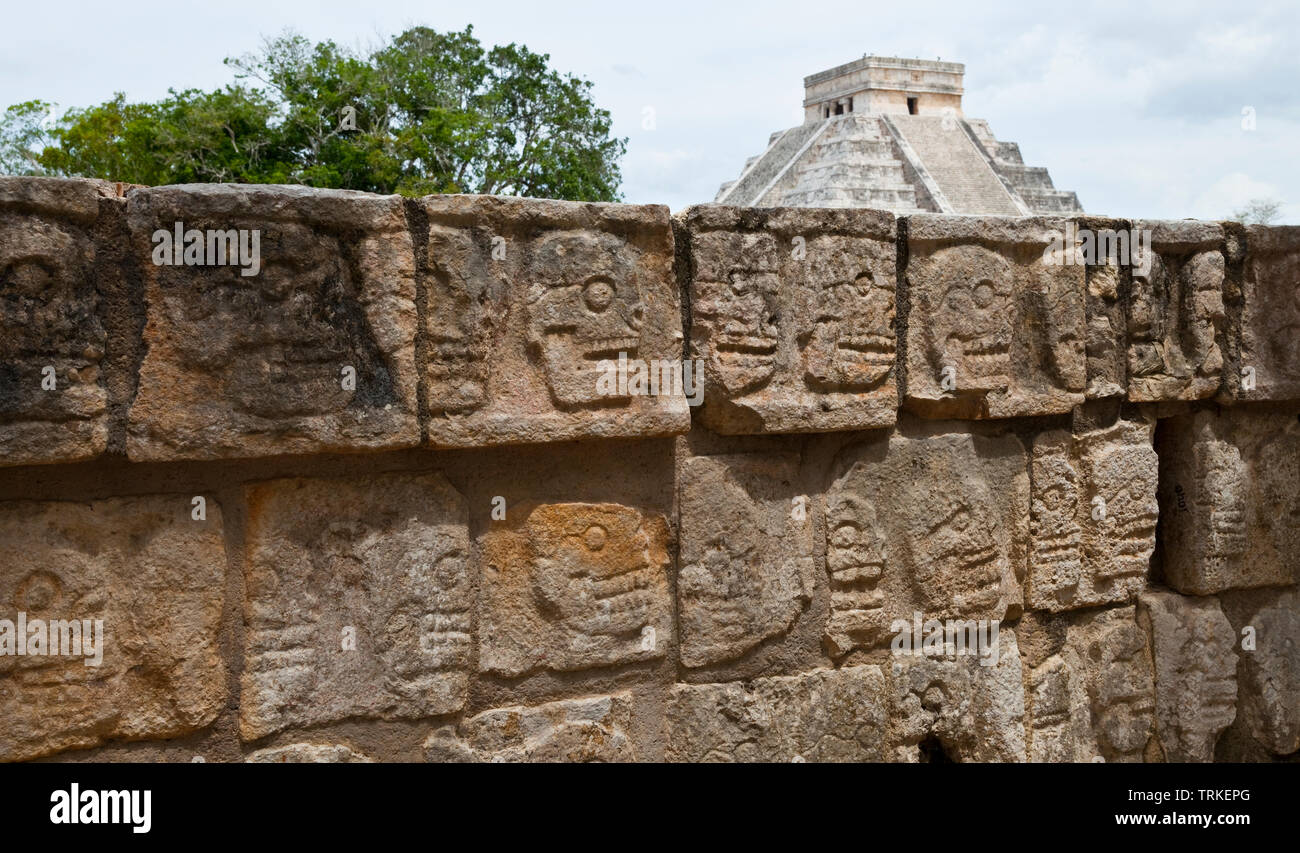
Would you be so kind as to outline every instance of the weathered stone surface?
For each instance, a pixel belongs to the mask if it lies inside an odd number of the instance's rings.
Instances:
[[[1277,227],[1252,226],[1247,229],[1247,253],[1244,278],[1240,360],[1242,369],[1252,368],[1255,387],[1251,391],[1236,382],[1235,397],[1247,400],[1300,400],[1300,226]]]
[[[1076,259],[1085,262],[1092,259],[1084,268],[1086,288],[1085,309],[1086,324],[1085,345],[1087,385],[1086,398],[1093,399],[1124,396],[1126,391],[1127,353],[1124,345],[1126,322],[1121,295],[1121,233],[1125,243],[1131,235],[1127,223],[1116,220],[1087,218],[1079,220],[1079,227],[1089,229],[1093,242],[1091,252],[1076,254]],[[1106,251],[1102,251],[1100,240],[1103,236],[1107,240]],[[1115,249],[1113,258],[1109,249],[1113,238]]]
[[[1234,628],[1239,650],[1237,727],[1241,726],[1255,746],[1247,755],[1228,755],[1229,760],[1267,760],[1275,756],[1294,756],[1300,749],[1300,597],[1293,588],[1230,593],[1221,597]]]
[[[1154,733],[1155,687],[1148,633],[1137,624],[1134,605],[1054,615],[1034,614],[1021,623],[1020,638],[1023,651],[1029,760],[1035,762],[1142,762],[1145,758]]]
[[[1163,421],[1160,443],[1160,503],[1162,515],[1162,550],[1165,581],[1184,594],[1207,595],[1229,589],[1293,583],[1300,554],[1300,425],[1294,415],[1228,409],[1221,412],[1204,411]]]
[[[128,215],[135,254],[145,279],[147,352],[139,372],[139,389],[129,415],[128,454],[135,460],[196,459],[405,447],[419,444],[414,355],[416,324],[414,258],[400,198],[345,191],[243,185],[184,185],[129,192]],[[243,230],[259,232],[260,266],[255,275],[244,275],[252,265],[155,265],[155,230],[173,231],[179,221],[186,230]]]
[[[632,714],[631,695],[625,692],[611,695],[558,701],[532,707],[522,706],[489,710],[468,719],[455,726],[446,726],[433,732],[424,743],[426,759],[435,762],[553,763],[558,762],[633,762],[639,758],[629,734]]]
[[[882,436],[847,448],[836,463],[837,476],[826,496],[826,563],[830,574],[831,610],[824,640],[832,656],[888,643],[890,624],[897,619],[911,620],[917,611],[925,618],[1001,619],[1019,616],[1023,602],[1021,585],[1025,574],[1029,491],[1028,460],[1021,442],[1013,436],[987,438],[961,433],[944,434],[936,424],[934,434]]]
[[[1167,762],[1208,762],[1213,761],[1215,742],[1236,717],[1237,679],[1236,634],[1215,597],[1195,598],[1159,591],[1147,591],[1141,597],[1141,606],[1150,624],[1155,672],[1156,704],[1156,731]]]
[[[468,516],[464,499],[439,474],[388,474],[364,478],[276,480],[247,486],[245,669],[241,681],[240,726],[243,739],[253,740],[292,725],[310,725],[351,718],[415,718],[457,711],[465,701],[470,663],[472,590],[469,566]]]
[[[976,654],[935,656],[896,653],[886,674],[890,687],[890,761],[1022,762],[1026,760],[1025,701],[1020,655],[1014,630],[1000,629],[996,639],[997,647],[987,658]]]
[[[811,601],[814,585],[813,526],[810,514],[795,505],[799,495],[794,484],[799,462],[795,454],[742,454],[711,457],[692,457],[683,462],[680,472],[680,569],[677,586],[683,664],[692,667],[734,659],[766,640],[789,630]]]
[[[723,434],[808,432],[857,429],[893,425],[896,417],[896,224],[891,214],[876,210],[744,209],[709,205],[689,209],[682,218],[689,231],[692,353],[704,362],[704,424]]]
[[[1154,544],[1159,507],[1156,497],[1158,461],[1152,442],[1154,424],[1122,422],[1113,427],[1075,435],[1057,429],[1037,434],[1033,443],[1030,564],[1025,601],[1030,608],[1056,611],[1132,600],[1143,589]]]
[[[373,763],[373,758],[357,752],[346,746],[336,744],[330,745],[301,743],[282,747],[270,748],[250,753],[245,759],[246,763]]]
[[[94,230],[100,199],[115,197],[113,184],[89,180],[0,177],[0,465],[78,461],[100,455],[107,445],[107,390],[100,364],[105,356],[106,336],[101,320],[101,295],[96,287]]]
[[[214,721],[226,699],[225,671],[217,647],[226,571],[220,506],[208,498],[205,520],[191,520],[191,498],[188,494],[110,499],[85,503],[19,501],[0,504],[0,620],[25,620],[29,630],[26,655],[16,655],[17,625],[0,627],[0,702],[0,760],[22,760],[70,749],[92,747],[111,739],[137,740],[175,737],[190,733]],[[80,620],[87,640],[101,619],[101,664],[86,665],[94,656],[81,644],[82,655],[61,654],[71,636],[60,633],[59,657],[46,642],[40,655],[31,639],[37,619],[47,626],[54,620]]]
[[[1223,297],[1225,270],[1222,226],[1198,221],[1138,221],[1133,222],[1135,230],[1151,232],[1152,259],[1134,257],[1128,313],[1128,398],[1134,401],[1192,400],[1214,396],[1220,385],[1224,359],[1225,312]]]
[[[1065,229],[1064,220],[1037,218],[956,217],[922,214],[908,219],[908,261],[906,275],[909,301],[905,406],[926,417],[1002,418],[1064,413],[1083,401],[1086,383],[1085,294],[1084,268],[1049,248]]]
[[[667,712],[667,757],[668,761],[725,763],[781,761],[830,762],[880,761],[886,759],[887,686],[879,666],[869,665],[833,670],[820,670],[800,675],[756,679],[747,686],[739,683],[693,685],[677,684],[671,690]]]
[[[480,539],[483,571],[479,626],[480,670],[513,676],[542,668],[562,671],[662,658],[672,639],[672,620],[667,581],[669,531],[665,519],[620,504],[558,503],[510,508],[508,519],[495,525]]]
[[[673,239],[666,207],[596,204],[494,197],[442,195],[418,200],[427,236],[421,259],[427,336],[420,365],[424,387],[424,421],[430,443],[453,447],[552,441],[592,437],[669,435],[688,431],[691,419],[681,380],[682,335],[679,296],[673,269]],[[616,365],[622,353],[631,365],[645,363],[646,371],[628,372],[621,388],[610,365]],[[638,393],[636,376],[647,378],[653,366],[655,383]]]

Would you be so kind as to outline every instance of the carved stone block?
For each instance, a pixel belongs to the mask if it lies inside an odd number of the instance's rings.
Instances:
[[[438,446],[459,447],[554,441],[607,436],[660,436],[686,432],[690,425],[686,379],[681,370],[682,338],[679,296],[673,269],[673,241],[667,209],[660,206],[614,205],[453,195],[424,197],[417,202],[427,238],[420,250],[426,337],[420,364],[425,397],[423,418],[429,441]]]
[[[563,671],[663,658],[673,633],[667,578],[669,530],[665,519],[620,504],[557,503],[511,509],[511,518],[485,533],[481,541],[483,577],[480,619],[480,670],[512,676],[543,668]]]
[[[638,754],[630,737],[632,714],[631,694],[625,692],[606,696],[562,700],[541,705],[498,708],[478,714],[456,725],[439,728],[424,742],[426,760],[434,762],[550,763],[635,762]]]
[[[688,458],[680,470],[681,567],[677,585],[681,631],[682,663],[692,667],[734,659],[770,638],[788,631],[813,598],[813,525],[794,486],[799,461],[796,455],[753,454]]]
[[[1032,762],[1143,762],[1154,733],[1155,690],[1153,665],[1148,634],[1137,622],[1134,605],[1098,610],[1090,610],[1052,616],[1037,614],[1021,623],[1020,634],[1025,679],[1028,756]]]
[[[1122,422],[1113,427],[1077,435],[1058,430],[1038,433],[1033,444],[1031,524],[1032,546],[1026,596],[1029,608],[1057,611],[1132,600],[1145,585],[1150,557],[1154,548],[1158,514],[1157,491],[1158,460],[1152,444],[1153,424]]]
[[[874,210],[744,209],[708,205],[689,209],[683,217],[689,232],[693,356],[704,360],[704,424],[723,434],[810,432],[891,426],[896,420],[896,224],[891,214]]]
[[[1241,369],[1253,371],[1254,389],[1250,391],[1237,382],[1236,398],[1248,400],[1300,400],[1300,226],[1277,227],[1252,226],[1247,229],[1248,252],[1245,267],[1241,337]]]
[[[1194,598],[1161,591],[1148,591],[1141,595],[1141,606],[1150,624],[1155,670],[1156,704],[1156,731],[1167,762],[1211,762],[1219,735],[1236,719],[1237,681],[1236,633],[1214,597]]]
[[[924,618],[1013,619],[1021,612],[1026,553],[1028,505],[1028,462],[1022,443],[1013,436],[993,438],[938,433],[881,437],[847,448],[837,462],[838,475],[826,495],[826,563],[830,574],[831,610],[824,639],[832,655],[888,644],[890,624],[897,619],[911,620],[918,611]]]
[[[676,685],[671,690],[667,713],[667,757],[669,761],[722,763],[761,762],[852,762],[885,760],[887,689],[880,667],[869,665],[833,670],[819,670],[801,675],[759,678],[747,683]]]
[[[1025,702],[1020,655],[1014,631],[1001,628],[996,636],[997,650],[990,649],[990,656],[968,655],[932,656],[896,653],[885,673],[890,684],[889,760],[901,762],[1025,762]]]
[[[1134,401],[1195,400],[1214,396],[1220,385],[1224,359],[1225,332],[1223,232],[1218,224],[1189,221],[1134,221],[1135,230],[1151,232],[1152,258],[1134,258],[1128,313],[1128,398]]]
[[[1239,748],[1227,756],[1228,760],[1268,760],[1274,757],[1293,756],[1300,750],[1300,597],[1294,589],[1258,590],[1225,594],[1220,598],[1233,626],[1239,660],[1236,729],[1243,729],[1249,743],[1249,750]]]
[[[925,214],[909,217],[907,280],[910,307],[908,317],[906,407],[925,417],[1001,418],[1064,413],[1083,401],[1086,383],[1085,268],[1050,250],[1066,225],[1063,220],[1035,218],[956,217]]]
[[[278,480],[247,486],[245,667],[241,687],[241,735],[252,740],[287,727],[318,724],[354,717],[393,719],[423,717],[457,711],[465,701],[470,663],[472,595],[466,503],[439,474],[389,474],[363,478]]]
[[[414,355],[416,328],[414,260],[400,197],[283,186],[192,185],[132,191],[127,200],[134,250],[145,279],[147,352],[139,373],[139,389],[130,413],[128,452],[133,460],[194,459],[408,447],[419,443]],[[175,254],[169,258],[162,236],[179,228],[197,241],[168,239]],[[244,264],[245,248],[258,257]]]
[[[70,749],[93,747],[107,741],[169,738],[191,733],[211,723],[226,704],[226,676],[216,640],[223,609],[226,569],[220,506],[207,499],[204,520],[193,520],[189,494],[108,499],[86,503],[24,501],[0,503],[0,621],[0,755],[0,760],[22,760]]]
[[[1165,582],[1184,594],[1207,595],[1229,589],[1292,584],[1300,554],[1300,425],[1294,415],[1235,410],[1207,411],[1163,420],[1160,448],[1160,498]]]
[[[107,446],[107,391],[101,364],[105,356],[106,336],[101,320],[101,296],[96,287],[94,230],[100,198],[114,197],[113,186],[102,181],[0,177],[0,466],[75,461],[97,457]]]

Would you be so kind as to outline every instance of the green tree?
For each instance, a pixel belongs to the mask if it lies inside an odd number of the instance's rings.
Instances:
[[[514,44],[485,49],[471,30],[444,33],[416,26],[363,56],[329,41],[315,44],[292,32],[267,40],[258,53],[226,60],[237,81],[218,91],[172,91],[158,103],[131,104],[120,94],[102,105],[69,111],[50,124],[51,105],[36,100],[11,107],[0,120],[0,171],[11,173],[93,176],[153,185],[188,182],[292,183],[411,195],[444,192],[488,193],[601,201],[618,200],[625,140],[612,137],[610,113],[594,106],[590,82],[551,70],[548,56]]]

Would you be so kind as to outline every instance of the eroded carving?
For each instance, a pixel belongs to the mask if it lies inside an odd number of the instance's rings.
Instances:
[[[681,568],[678,581],[683,664],[697,666],[733,659],[770,638],[789,630],[811,600],[813,591],[812,522],[806,512],[796,512],[794,482],[798,466],[796,457],[736,456],[693,457],[684,462],[681,473]]]
[[[471,590],[468,560],[467,513],[463,498],[438,474],[397,474],[346,480],[280,480],[249,487],[246,666],[242,680],[241,735],[252,740],[291,725],[309,725],[352,717],[411,718],[453,712],[462,706],[467,688],[470,651]]]
[[[909,220],[909,259],[906,273],[911,303],[908,328],[908,407],[926,417],[998,418],[1063,413],[1082,402],[1086,385],[1085,290],[1083,266],[1064,262],[1044,251],[1064,228],[1058,220],[1013,220],[967,217],[957,218],[921,215]]]
[[[128,199],[128,216],[145,280],[147,349],[130,418],[128,453],[139,460],[249,456],[363,447],[398,447],[418,444],[414,358],[415,320],[414,258],[399,199],[290,187],[206,185],[139,190]],[[157,265],[152,233],[171,230],[180,221],[186,230],[259,233],[256,275],[245,275],[251,267],[209,261],[209,265]]]
[[[1129,400],[1142,401],[1200,399],[1214,395],[1219,386],[1224,361],[1220,343],[1224,330],[1225,317],[1223,294],[1225,266],[1223,254],[1216,248],[1223,238],[1219,227],[1203,223],[1160,223],[1136,222],[1135,228],[1153,230],[1153,246],[1151,258],[1135,257],[1129,306],[1128,335]]]
[[[543,504],[520,510],[521,523],[488,532],[483,539],[483,607],[480,632],[480,669],[507,675],[518,675],[536,668],[566,670],[660,658],[671,638],[666,576],[668,531],[665,519],[616,504]]]
[[[879,666],[858,666],[835,670],[820,670],[800,675],[756,679],[747,685],[737,683],[692,685],[678,684],[671,689],[667,713],[667,757],[668,761],[722,763],[763,762],[848,762],[885,760],[886,684]]]
[[[99,316],[101,299],[93,271],[95,248],[92,233],[98,213],[98,198],[108,191],[100,182],[0,178],[0,464],[13,465],[92,458],[105,450],[107,439],[105,416],[107,393],[100,365],[105,355],[106,335]]]
[[[1167,762],[1211,762],[1219,735],[1235,720],[1237,693],[1237,658],[1234,650],[1236,634],[1215,597],[1196,598],[1149,590],[1141,596],[1141,602],[1151,626],[1155,672],[1157,734]]]
[[[1135,607],[1129,606],[1042,617],[1028,624],[1029,639],[1021,642],[1035,646],[1026,668],[1029,760],[1039,762],[1073,761],[1143,762],[1154,731],[1155,690],[1153,666],[1147,633],[1137,624]]]
[[[1021,583],[1024,572],[1024,520],[1028,513],[1028,470],[1023,446],[1014,438],[983,439],[965,433],[884,437],[852,447],[842,455],[838,467],[842,472],[827,492],[827,564],[831,579],[831,611],[825,640],[832,655],[878,645],[887,638],[886,628],[896,619],[911,620],[916,611],[928,618],[1004,619],[1018,615],[1022,605]]]
[[[521,706],[495,709],[478,714],[454,726],[446,726],[434,731],[424,743],[425,758],[432,762],[484,762],[501,763],[534,762],[548,763],[633,762],[639,758],[631,737],[632,701],[630,692],[610,695],[558,701],[536,706]]]
[[[1152,445],[1153,426],[1149,424],[1122,422],[1114,427],[1073,436],[1063,431],[1047,431],[1036,436],[1033,449],[1032,552],[1027,596],[1029,606],[1057,611],[1129,600],[1142,589],[1154,545],[1158,506],[1156,495],[1158,459]]]
[[[163,739],[188,734],[212,722],[226,703],[226,673],[216,645],[222,615],[226,570],[221,508],[209,499],[204,520],[191,520],[189,495],[109,499],[90,503],[10,502],[0,504],[0,538],[6,555],[0,566],[0,617],[13,623],[0,631],[7,654],[0,656],[0,760],[22,760],[76,748],[92,747],[110,739]],[[31,633],[38,621],[52,628],[55,621],[78,622],[82,634],[69,653],[63,647],[73,636],[69,625],[59,627],[59,654],[53,654],[52,640],[37,654],[33,643],[22,656],[12,647],[21,613]]]
[[[844,430],[892,425],[896,419],[895,224],[892,216],[876,211],[785,210],[759,211],[707,206],[689,209],[683,216],[690,240],[693,354],[704,360],[705,398],[703,416],[710,429],[726,434]]]
[[[1300,544],[1300,426],[1293,415],[1227,410],[1220,413],[1205,411],[1168,420],[1160,455],[1163,556],[1166,580],[1174,589],[1187,594],[1206,595],[1229,589],[1292,583]]]

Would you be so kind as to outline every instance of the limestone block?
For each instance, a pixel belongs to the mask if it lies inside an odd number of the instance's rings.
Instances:
[[[1249,391],[1234,381],[1236,398],[1248,400],[1300,400],[1300,226],[1279,227],[1252,226],[1247,229],[1248,252],[1245,265],[1240,360],[1242,369],[1252,368],[1255,387]]]
[[[1204,411],[1163,421],[1160,451],[1160,498],[1165,581],[1184,594],[1207,595],[1229,589],[1293,583],[1300,554],[1300,425],[1294,415],[1229,409],[1219,413]]]
[[[926,417],[1001,418],[1064,413],[1083,401],[1086,383],[1085,268],[1050,249],[1064,231],[1063,219],[919,215],[908,218],[908,259],[906,277],[908,291],[906,407]]]
[[[480,540],[483,570],[479,628],[479,670],[513,677],[540,668],[564,671],[663,658],[672,636],[672,617],[667,582],[669,531],[665,518],[613,503],[555,503],[511,508],[508,519],[493,526]]]
[[[241,682],[240,735],[249,741],[290,726],[314,725],[355,717],[393,719],[415,718],[454,712],[464,704],[470,668],[472,587],[469,565],[468,515],[465,501],[440,474],[390,474],[343,479],[286,479],[246,486],[248,517],[246,537],[245,667]]]
[[[682,218],[689,233],[692,353],[704,361],[704,425],[723,434],[817,432],[891,426],[896,420],[896,225],[892,214],[876,210],[746,209],[708,205],[689,209]]]
[[[0,679],[0,760],[21,760],[72,749],[93,747],[112,739],[132,740],[170,738],[194,732],[214,721],[226,702],[226,675],[216,644],[224,598],[226,567],[220,506],[207,498],[204,520],[193,520],[189,494],[106,499],[88,503],[19,501],[0,503],[0,620]],[[16,645],[20,619],[27,627],[25,650]],[[58,655],[49,634],[56,621],[80,626],[58,625]],[[37,653],[36,635],[45,636]]]
[[[419,199],[417,223],[425,316],[420,368],[424,391],[424,424],[431,444],[455,447],[540,442],[611,436],[631,437],[671,435],[689,430],[690,418],[681,366],[682,336],[678,288],[673,270],[674,245],[667,209],[661,206],[594,204],[478,196],[438,195]],[[628,364],[620,377],[620,355]]]
[[[624,692],[611,695],[562,700],[532,707],[522,706],[493,709],[474,716],[455,726],[445,726],[431,734],[423,746],[427,760],[435,762],[549,763],[632,762],[637,761],[637,752],[629,734],[632,716],[631,693]]]
[[[813,521],[794,485],[799,460],[796,454],[738,454],[685,459],[680,472],[681,567],[677,585],[683,664],[693,667],[734,659],[768,639],[788,631],[811,602],[814,584]]]
[[[1115,220],[1088,219],[1079,220],[1080,227],[1087,227],[1092,233],[1092,262],[1084,267],[1086,288],[1085,309],[1086,323],[1085,344],[1087,385],[1086,398],[1093,399],[1124,396],[1126,389],[1127,352],[1125,347],[1126,321],[1121,294],[1121,234],[1130,234],[1127,223]],[[1116,240],[1114,256],[1100,246],[1099,237]]]
[[[962,433],[942,433],[938,424],[933,434],[880,436],[847,448],[837,461],[837,475],[826,496],[826,565],[830,574],[831,610],[824,639],[829,652],[837,657],[857,648],[874,648],[890,642],[889,625],[898,618],[910,622],[918,611],[924,618],[1005,619],[1018,617],[1023,605],[1022,583],[1025,574],[1029,493],[1028,460],[1023,446],[1015,436],[988,438]]]
[[[801,675],[760,678],[746,684],[737,683],[693,685],[677,684],[671,690],[667,713],[667,760],[681,762],[737,763],[748,762],[843,762],[880,761],[886,758],[887,687],[879,666],[867,665],[834,670],[819,670]]]
[[[1020,655],[1015,634],[1010,628],[998,630],[995,649],[988,656],[904,654],[895,653],[885,674],[890,685],[889,760],[903,762],[933,761],[980,762],[1022,762],[1026,760],[1025,701]]]
[[[1058,429],[1037,434],[1032,453],[1031,554],[1026,596],[1028,607],[1055,611],[1130,601],[1143,589],[1154,544],[1158,514],[1157,491],[1158,460],[1152,444],[1154,424],[1121,422],[1112,427],[1076,435]]]
[[[1235,630],[1239,655],[1238,721],[1253,742],[1265,752],[1264,756],[1251,755],[1251,759],[1273,756],[1294,756],[1300,749],[1300,597],[1293,588],[1227,594],[1221,598]]]
[[[286,746],[264,749],[249,754],[245,759],[245,763],[373,763],[373,758],[357,752],[345,745],[300,743]]]
[[[1212,762],[1218,736],[1235,720],[1238,689],[1237,678],[1236,633],[1214,597],[1195,598],[1155,590],[1142,593],[1141,606],[1150,624],[1155,671],[1156,705],[1156,731],[1167,762]]]
[[[1138,221],[1132,224],[1137,231],[1150,231],[1153,256],[1148,263],[1146,258],[1135,258],[1128,312],[1128,399],[1139,402],[1204,399],[1213,396],[1219,388],[1224,361],[1225,333],[1223,232],[1220,225],[1195,221]]]
[[[145,280],[146,354],[139,372],[139,389],[130,413],[128,452],[133,460],[199,459],[408,447],[420,442],[416,410],[414,257],[400,198],[345,191],[247,185],[186,185],[132,191],[127,203],[134,252]],[[204,232],[207,265],[165,264],[167,246],[153,235],[175,230],[179,221],[187,231]],[[256,264],[235,264],[226,244],[211,235],[232,230],[245,232],[236,242],[251,249],[256,233],[261,257]]]
[[[1035,614],[1021,623],[1020,638],[1024,667],[1028,757],[1032,762],[1143,762],[1154,733],[1155,692],[1154,673],[1149,636],[1137,623],[1134,605],[1099,610],[1090,610],[1053,615]]]
[[[114,196],[112,185],[101,181],[0,177],[0,466],[77,461],[98,456],[107,447],[107,391],[101,364],[105,356],[106,336],[101,320],[101,295],[96,287],[94,230],[100,199]]]

